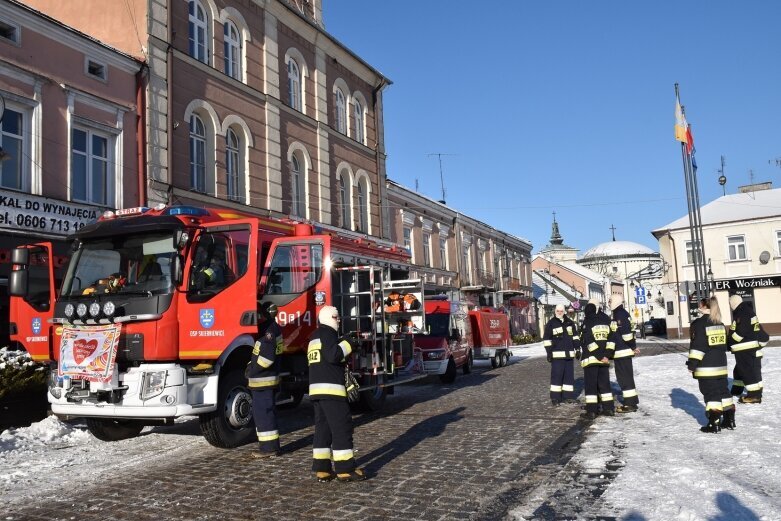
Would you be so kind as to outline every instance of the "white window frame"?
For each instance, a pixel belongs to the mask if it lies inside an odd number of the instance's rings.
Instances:
[[[342,171],[338,176],[339,201],[341,206],[339,214],[341,219],[341,226],[346,229],[352,229],[352,221],[351,217],[352,213],[351,206],[351,196],[349,179],[346,172]]]
[[[334,92],[335,120],[335,129],[342,134],[347,135],[347,99],[342,89],[337,87]]]
[[[359,99],[353,99],[355,125],[354,132],[354,139],[360,143],[365,145],[365,118],[363,105]]]
[[[244,188],[244,168],[242,158],[243,141],[239,134],[234,129],[229,128],[226,133],[225,137],[226,141],[226,195],[229,200],[237,202],[245,203]]]
[[[301,68],[294,58],[289,58],[287,63],[288,75],[288,98],[289,106],[294,109],[303,112],[303,80]]]
[[[241,32],[233,21],[229,20],[223,24],[224,42],[224,70],[225,74],[241,82],[242,80],[243,42]],[[230,34],[235,32],[235,37]]]
[[[358,230],[362,233],[369,234],[369,218],[368,209],[369,191],[365,179],[359,179],[356,185],[358,204],[359,219],[358,220]]]
[[[423,246],[423,264],[427,267],[431,267],[431,234],[427,232],[422,232]]]
[[[209,64],[211,51],[209,44],[210,40],[210,33],[211,19],[207,10],[201,1],[197,0],[188,0],[188,51],[190,56],[203,63]],[[203,42],[200,41],[198,29],[203,30]],[[202,11],[204,19],[199,19],[199,9]],[[203,54],[201,57],[198,49],[203,49]],[[194,12],[190,13],[191,6],[194,6]]]
[[[412,240],[412,228],[410,227],[404,226],[402,236],[403,234],[403,246],[410,253],[411,257],[413,253]]]
[[[296,152],[291,157],[290,167],[291,173],[291,215],[299,217],[306,217],[306,198],[305,181],[306,177],[305,173],[306,163]]]
[[[21,157],[19,158],[21,183],[19,188],[8,187],[0,184],[0,189],[5,190],[11,190],[30,193],[32,184],[32,166],[33,161],[31,153],[32,141],[32,134],[31,130],[32,120],[31,108],[11,102],[8,97],[4,96],[6,103],[5,114],[7,115],[9,110],[21,114],[22,125],[21,134],[11,134],[1,130],[3,138],[6,135],[13,139],[21,138]],[[6,145],[3,149],[7,154],[10,150]],[[0,137],[0,146],[6,140]],[[0,172],[2,169],[2,165],[0,165]],[[0,123],[0,128],[2,128],[2,123]]]
[[[441,236],[439,240],[440,252],[440,264],[441,264],[440,268],[444,270],[448,270],[448,266],[447,243],[447,239]]]
[[[684,252],[686,261],[686,265],[694,265],[694,254],[695,256],[694,247],[694,241],[686,240],[684,243]],[[701,248],[697,248],[699,255],[701,262],[702,260],[702,253]]]
[[[200,193],[207,193],[206,186],[207,181],[206,162],[206,152],[208,140],[206,125],[198,114],[194,113],[190,115],[189,153],[190,155],[190,189]],[[194,152],[197,154],[200,150],[202,163],[197,162],[198,158],[193,156]],[[197,125],[199,122],[203,130],[202,134],[197,133]],[[196,125],[195,132],[192,126]]]
[[[777,247],[776,254],[777,256],[781,257],[781,230],[778,230],[774,233],[776,233],[776,249]]]
[[[462,248],[462,257],[463,263],[464,273],[466,277],[471,279],[472,273],[471,245],[472,244],[464,244]]]
[[[116,173],[115,150],[117,135],[91,126],[81,122],[74,122],[70,129],[70,170],[69,174],[70,200],[95,205],[109,207],[115,207],[116,201]],[[106,167],[106,202],[97,201],[92,191],[93,162],[96,158],[104,162]],[[73,154],[84,156],[86,165],[85,180],[85,198],[79,199],[74,194],[75,178]],[[86,139],[87,151],[74,151],[73,135],[74,131],[86,132]],[[94,156],[92,139],[95,136],[106,139],[106,157]]]
[[[727,259],[730,261],[743,261],[748,260],[747,250],[748,251],[746,238],[744,234],[739,234],[726,237],[727,245]],[[733,239],[738,239],[740,242],[732,242]],[[741,245],[742,247],[742,257],[740,254]]]

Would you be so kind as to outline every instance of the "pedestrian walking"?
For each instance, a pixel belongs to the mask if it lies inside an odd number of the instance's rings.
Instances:
[[[586,412],[582,415],[588,419],[594,419],[600,412],[600,401],[601,403],[601,413],[608,416],[615,416],[613,394],[610,386],[609,367],[609,362],[615,348],[614,335],[611,331],[609,317],[603,313],[598,313],[597,308],[592,302],[585,306],[585,319],[580,335],[582,352],[581,359],[581,365],[584,371],[584,382],[586,402]]]
[[[248,385],[252,393],[252,409],[259,446],[257,451],[251,453],[254,458],[263,458],[280,454],[280,446],[279,433],[276,420],[274,399],[280,381],[278,355],[284,350],[284,343],[281,329],[276,322],[277,306],[269,302],[261,304],[258,314],[258,337],[254,345],[250,363],[247,370]]]
[[[735,356],[736,363],[733,374],[733,384],[731,390],[732,396],[739,396],[739,403],[761,403],[763,386],[761,374],[762,347],[769,341],[769,337],[760,324],[752,306],[738,295],[732,295],[729,299],[730,306],[733,312],[733,320],[730,327],[729,344],[730,350]],[[745,389],[746,395],[742,396]]]
[[[313,461],[312,468],[318,481],[325,482],[334,479],[345,482],[365,480],[366,476],[361,469],[357,469],[353,449],[353,426],[345,385],[345,374],[346,358],[351,354],[353,347],[350,339],[338,337],[339,314],[334,306],[323,306],[318,315],[319,326],[311,336],[307,352],[310,379],[309,396],[314,406],[315,418],[315,427],[313,445]]]
[[[630,315],[625,309],[622,295],[612,295],[610,302],[612,313],[611,329],[615,334],[615,352],[613,358],[616,378],[622,391],[622,404],[616,405],[616,412],[623,413],[637,412],[639,399],[634,380],[633,369],[633,357],[640,352],[636,346],[636,341],[633,330]]]
[[[735,406],[728,387],[727,346],[727,328],[722,322],[720,310],[716,296],[699,300],[700,317],[692,322],[690,328],[691,341],[686,365],[694,378],[698,380],[699,388],[704,398],[708,423],[699,430],[706,433],[718,433],[722,428],[732,429],[736,428],[735,417]]]
[[[551,363],[550,394],[552,405],[557,406],[563,402],[574,403],[574,370],[573,359],[580,348],[578,332],[576,324],[566,315],[564,306],[560,304],[555,307],[554,317],[546,324],[543,339],[543,343],[547,353],[547,361]]]

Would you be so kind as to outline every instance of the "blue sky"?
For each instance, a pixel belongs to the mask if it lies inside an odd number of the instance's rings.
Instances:
[[[532,240],[535,252],[548,243],[554,209],[567,244],[583,250],[611,238],[610,224],[615,224],[617,239],[634,241],[659,249],[650,232],[687,213],[679,144],[673,139],[674,83],[680,83],[681,99],[694,132],[702,205],[722,194],[717,181],[721,155],[726,156],[727,193],[748,182],[751,168],[757,181],[770,181],[781,188],[781,169],[769,162],[781,156],[781,30],[781,1],[760,1],[521,1],[469,2],[462,0],[323,0],[325,29],[394,82],[384,93],[388,177],[414,189],[417,178],[421,194],[440,199],[439,161],[429,153],[457,154],[442,157],[448,205],[506,231]]]

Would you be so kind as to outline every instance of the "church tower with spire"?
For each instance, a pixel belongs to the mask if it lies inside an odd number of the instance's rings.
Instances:
[[[576,262],[579,250],[575,248],[566,245],[561,235],[555,212],[553,212],[553,216],[552,231],[550,241],[544,248],[539,251],[539,255],[552,262],[559,263]]]

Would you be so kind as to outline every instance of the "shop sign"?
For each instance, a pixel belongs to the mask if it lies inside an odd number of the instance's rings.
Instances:
[[[758,277],[734,279],[720,280],[714,281],[715,291],[729,291],[734,292],[738,290],[747,290],[755,288],[776,287],[781,287],[781,276],[771,276],[767,277]]]
[[[0,196],[0,230],[12,230],[16,232],[32,232],[49,235],[60,236],[67,236],[73,234],[87,224],[97,219],[102,211],[99,207],[47,198],[30,194],[12,193],[6,192]]]

